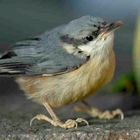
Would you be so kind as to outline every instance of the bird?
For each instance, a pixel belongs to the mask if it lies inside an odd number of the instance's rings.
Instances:
[[[14,77],[16,82],[19,84],[20,89],[24,91],[27,98],[45,107],[48,112],[50,116],[42,114],[38,114],[31,119],[30,126],[34,120],[43,120],[50,123],[55,127],[68,128],[72,128],[77,127],[78,123],[85,122],[88,126],[88,122],[85,118],[70,119],[63,121],[59,118],[53,110],[55,108],[59,108],[68,104],[80,101],[85,106],[81,107],[77,107],[77,110],[84,112],[84,111],[94,117],[97,117],[101,119],[111,119],[117,116],[121,116],[122,120],[124,116],[122,111],[118,109],[111,111],[102,111],[94,107],[89,106],[89,105],[85,100],[88,96],[93,95],[99,89],[103,86],[110,82],[113,77],[116,63],[115,59],[115,55],[113,47],[114,45],[114,32],[123,24],[122,21],[108,22],[101,18],[88,15],[86,15],[54,28],[43,33],[39,35],[27,38],[26,40],[20,41],[12,45],[11,45],[10,49],[0,54],[0,76],[5,76]]]

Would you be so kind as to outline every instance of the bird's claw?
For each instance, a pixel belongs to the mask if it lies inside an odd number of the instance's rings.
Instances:
[[[46,116],[42,114],[39,114],[37,115],[31,119],[30,124],[31,127],[32,123],[35,119],[40,120],[44,120],[50,123],[54,126],[59,126],[59,127],[67,129],[68,128],[75,128],[73,127],[77,128],[78,124],[78,123],[82,123],[83,122],[88,125],[89,125],[87,120],[86,120],[82,118],[77,118],[76,120],[70,119],[69,119],[64,123],[60,121],[56,120],[53,120]]]
[[[100,119],[108,119],[109,120],[114,118],[118,116],[120,116],[121,120],[125,119],[124,118],[124,112],[123,114],[122,110],[118,109],[111,111],[105,110],[107,111],[102,111],[96,108],[84,106],[84,108],[80,107],[81,106],[76,106],[75,109],[75,111],[80,112],[85,112],[89,114],[90,116],[94,117],[98,117]]]

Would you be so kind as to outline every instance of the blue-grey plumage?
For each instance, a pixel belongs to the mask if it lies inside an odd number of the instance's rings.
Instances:
[[[78,48],[78,44],[79,45],[85,44],[89,42],[86,38],[87,36],[92,35],[95,40],[96,38],[96,34],[100,33],[99,32],[99,28],[103,26],[106,24],[104,20],[100,18],[96,18],[89,16],[85,16],[78,19],[74,20],[69,23],[55,28],[42,34],[42,35],[37,36],[24,41],[19,42],[12,46],[11,49],[2,55],[0,61],[0,74],[7,75],[15,75],[19,74],[26,75],[39,75],[43,74],[54,75],[70,71],[76,69],[86,62],[87,62],[88,58],[89,58],[89,54],[82,53],[82,51]],[[65,42],[74,45],[74,51],[73,53],[69,53],[68,54],[67,49],[63,48],[63,43]],[[96,33],[94,36],[94,32]]]

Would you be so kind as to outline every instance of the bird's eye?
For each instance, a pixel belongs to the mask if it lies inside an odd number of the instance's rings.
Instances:
[[[86,39],[86,40],[91,41],[93,40],[93,36],[89,35],[91,36],[87,36]]]

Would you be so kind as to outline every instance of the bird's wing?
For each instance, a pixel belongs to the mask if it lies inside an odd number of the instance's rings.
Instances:
[[[16,43],[10,50],[0,56],[0,75],[12,75],[10,76],[19,75],[49,75],[55,75],[71,71],[78,68],[87,61],[87,59],[83,57],[83,58],[78,57],[71,54],[67,53],[65,49],[63,49],[60,42],[58,38],[57,39],[58,33],[56,36],[56,32],[54,35],[56,37],[52,37],[53,33],[50,37],[47,33],[46,33],[42,35],[28,40]]]

